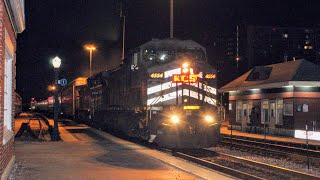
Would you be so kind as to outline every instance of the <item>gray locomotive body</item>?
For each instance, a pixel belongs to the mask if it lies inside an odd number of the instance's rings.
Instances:
[[[138,47],[129,54],[121,68],[102,72],[88,78],[87,93],[80,94],[80,98],[86,99],[79,102],[84,102],[88,100],[90,109],[87,117],[81,118],[97,127],[114,131],[120,131],[129,136],[143,138],[151,142],[155,142],[162,146],[173,148],[181,148],[210,147],[216,145],[220,138],[220,124],[218,114],[218,109],[216,99],[217,87],[216,71],[208,64],[205,48],[193,41],[189,40],[184,41],[175,39],[166,39],[162,40],[152,40]],[[81,114],[81,110],[78,110],[79,114]]]

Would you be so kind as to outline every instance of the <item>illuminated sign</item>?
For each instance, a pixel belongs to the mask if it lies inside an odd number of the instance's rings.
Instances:
[[[304,130],[295,130],[295,138],[303,139],[307,139],[305,138],[308,136],[309,141],[310,140],[313,140],[320,141],[320,132],[312,131],[308,131],[308,135],[307,134],[306,136],[306,131]]]
[[[215,79],[216,78],[216,74],[206,74],[205,77],[205,79]]]
[[[160,79],[164,77],[164,73],[152,73],[148,76],[151,78],[156,79]]]
[[[200,109],[200,106],[184,106],[184,110],[196,110]]]
[[[193,83],[198,82],[198,76],[195,74],[186,75],[178,74],[173,74],[172,77],[172,82],[175,83]]]

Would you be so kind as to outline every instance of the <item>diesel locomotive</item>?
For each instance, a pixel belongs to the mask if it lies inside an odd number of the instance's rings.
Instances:
[[[218,109],[220,108],[217,101],[217,71],[208,63],[206,49],[199,44],[191,40],[165,39],[161,40],[157,39],[153,39],[131,51],[120,67],[116,69],[104,71],[87,78],[86,83],[76,84],[77,80],[62,90],[61,105],[61,110],[64,115],[67,115],[91,125],[105,130],[114,131],[119,131],[131,137],[138,137],[147,140],[169,148],[196,148],[211,147],[216,145],[220,139],[220,125]]]

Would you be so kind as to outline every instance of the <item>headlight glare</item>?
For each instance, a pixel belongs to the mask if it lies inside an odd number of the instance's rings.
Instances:
[[[213,123],[214,122],[214,118],[212,116],[208,115],[206,115],[204,119],[205,119],[205,121],[209,123]]]
[[[174,124],[178,124],[180,121],[179,117],[175,115],[171,117],[171,122]]]

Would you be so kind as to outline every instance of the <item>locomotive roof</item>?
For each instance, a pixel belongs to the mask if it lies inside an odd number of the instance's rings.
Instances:
[[[181,49],[185,48],[190,49],[200,49],[205,50],[205,48],[203,46],[196,42],[192,40],[188,40],[170,39],[153,39],[150,41],[145,43],[138,47],[142,48],[155,47],[153,48],[170,47],[176,49]]]

